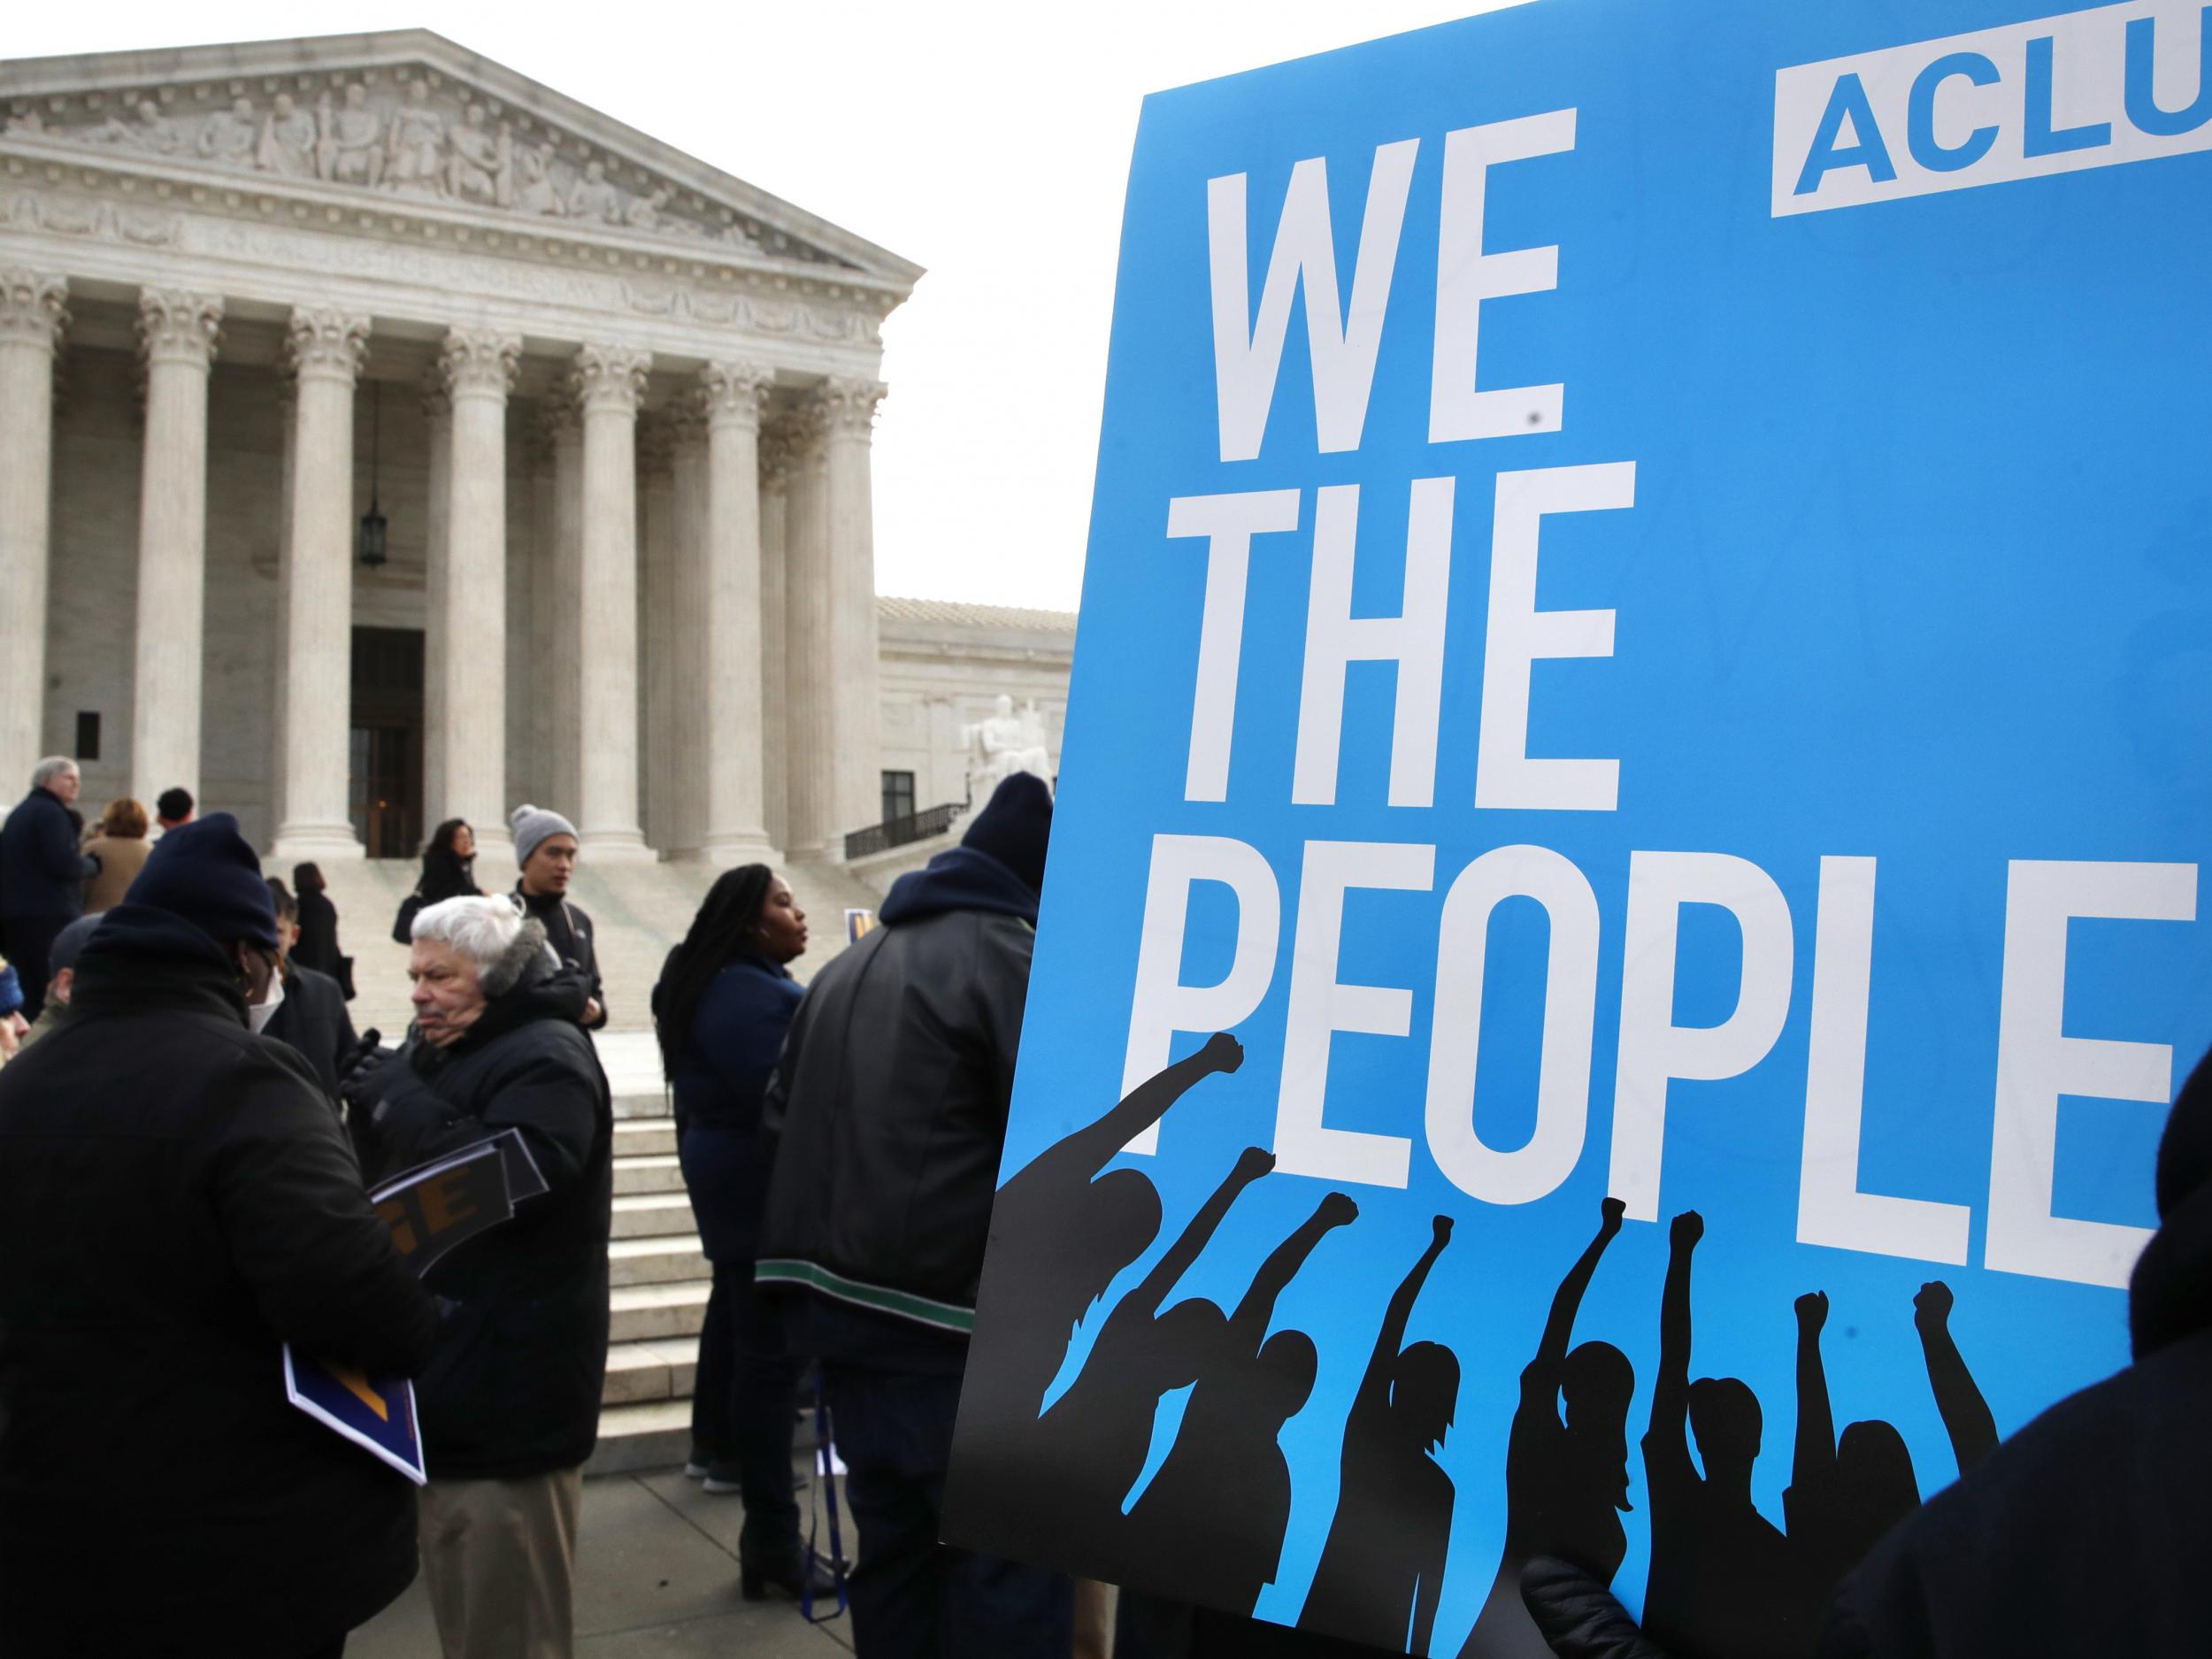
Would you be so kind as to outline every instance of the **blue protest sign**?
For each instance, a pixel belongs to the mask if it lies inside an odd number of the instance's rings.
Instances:
[[[288,1342],[282,1350],[287,1396],[293,1404],[397,1470],[419,1486],[426,1484],[427,1477],[411,1381],[403,1377],[380,1377],[295,1353]]]
[[[1997,0],[1539,4],[1153,97],[1144,109],[1128,191],[1094,517],[1051,864],[949,1501],[954,1540],[1398,1651],[1479,1655],[1527,1650],[1514,1576],[1531,1553],[1571,1554],[1696,1651],[1805,1652],[1825,1591],[1886,1523],[2058,1397],[2124,1363],[2126,1275],[2155,1221],[2150,1171],[2165,1102],[2212,1034],[2212,947],[2197,893],[2212,799],[2212,519],[2201,450],[2211,425],[2212,50],[2199,6],[2145,0],[2039,19]]]

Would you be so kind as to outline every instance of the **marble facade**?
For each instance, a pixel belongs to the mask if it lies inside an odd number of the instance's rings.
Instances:
[[[99,717],[101,753],[83,763],[88,801],[183,787],[230,809],[278,859],[359,856],[356,631],[420,631],[421,821],[465,816],[495,849],[514,801],[561,803],[598,859],[834,856],[846,832],[879,821],[883,736],[871,505],[871,431],[881,386],[879,324],[921,274],[910,263],[428,33],[408,32],[0,63],[0,778],[24,777],[39,754],[74,751],[83,716]],[[361,562],[357,526],[373,500],[389,522],[387,563]]]

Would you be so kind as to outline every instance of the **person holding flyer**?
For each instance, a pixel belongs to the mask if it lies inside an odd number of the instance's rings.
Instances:
[[[457,897],[425,908],[412,921],[413,1030],[397,1053],[371,1056],[342,1086],[352,1133],[373,1182],[514,1130],[547,1186],[527,1206],[430,1269],[425,1282],[449,1304],[437,1356],[417,1386],[429,1480],[421,1501],[420,1552],[447,1659],[510,1654],[568,1655],[573,1637],[573,1571],[583,1465],[595,1447],[610,1327],[608,1248],[612,1187],[611,1094],[590,1040],[579,1024],[586,992],[580,978],[561,972],[541,929],[502,897]]]
[[[55,1656],[219,1651],[244,1659],[303,1659],[340,1653],[347,1633],[397,1597],[416,1576],[415,1489],[403,1475],[292,1408],[282,1383],[283,1345],[358,1371],[411,1377],[429,1363],[439,1313],[371,1205],[342,1131],[305,1061],[251,1029],[276,972],[276,918],[256,857],[227,814],[217,814],[168,833],[77,960],[68,1019],[0,1075],[0,1640],[8,1652]]]

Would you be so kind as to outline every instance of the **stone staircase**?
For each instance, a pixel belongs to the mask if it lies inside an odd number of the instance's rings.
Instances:
[[[612,1089],[615,1117],[614,1196],[610,1243],[611,1333],[598,1449],[587,1472],[613,1473],[680,1463],[687,1455],[696,1344],[711,1283],[677,1160],[674,1127],[650,1025],[649,996],[667,952],[681,937],[718,872],[705,865],[658,863],[592,866],[587,857],[571,892],[591,917],[611,1018],[595,1038]],[[350,1010],[357,1029],[378,1028],[388,1045],[401,1040],[409,1024],[405,949],[388,938],[393,917],[417,877],[413,863],[386,859],[322,865],[340,920],[341,948],[355,956],[356,1000]],[[876,894],[836,865],[798,863],[779,866],[810,918],[810,949],[793,969],[803,980],[845,946],[845,908],[875,908]],[[479,877],[488,888],[506,872],[486,870]]]

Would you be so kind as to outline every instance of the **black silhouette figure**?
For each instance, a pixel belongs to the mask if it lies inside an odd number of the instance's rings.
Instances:
[[[1799,1554],[1808,1617],[1817,1617],[1835,1586],[1890,1527],[1918,1506],[1921,1495],[1909,1450],[1895,1426],[1878,1419],[1852,1423],[1837,1440],[1819,1341],[1830,1306],[1824,1292],[1813,1292],[1797,1298],[1799,1411],[1792,1485],[1784,1496],[1790,1539]],[[1947,1324],[1953,1300],[1948,1286],[1938,1281],[1924,1285],[1915,1299],[1915,1314],[1932,1387],[1962,1473],[1993,1449],[1997,1440],[1993,1416],[1960,1355]]]
[[[1462,1659],[1550,1659],[1551,1650],[1526,1613],[1518,1590],[1522,1568],[1535,1555],[1552,1555],[1570,1561],[1609,1584],[1625,1555],[1626,1540],[1619,1514],[1627,1510],[1626,1421],[1634,1390],[1634,1371],[1624,1353],[1603,1340],[1568,1347],[1579,1306],[1605,1248],[1620,1232],[1624,1204],[1609,1196],[1602,1201],[1599,1231],[1568,1272],[1555,1294],[1537,1354],[1522,1372],[1520,1400],[1513,1420],[1507,1457],[1507,1529],[1502,1557],[1488,1597],[1462,1652]]]
[[[1072,1328],[1121,1271],[1141,1256],[1159,1233],[1162,1206],[1149,1178],[1130,1168],[1099,1173],[1135,1135],[1160,1120],[1193,1085],[1212,1073],[1233,1073],[1244,1060],[1242,1046],[1226,1033],[1216,1033],[1198,1051],[1147,1080],[1097,1120],[1068,1134],[1003,1183],[995,1198],[987,1273],[982,1286],[978,1316],[990,1350],[988,1363],[971,1367],[964,1385],[962,1417],[988,1425],[994,1436],[1036,1423],[1047,1391],[1062,1366]]]
[[[1277,1300],[1326,1233],[1356,1218],[1357,1207],[1347,1194],[1331,1192],[1308,1219],[1270,1255],[1230,1317],[1225,1340],[1191,1393],[1173,1448],[1129,1513],[1130,1579],[1179,1599],[1248,1611],[1276,1574],[1291,1507],[1291,1471],[1277,1441],[1284,1424],[1305,1405],[1316,1378],[1317,1355],[1312,1339],[1295,1329],[1268,1333]]]
[[[1642,1442],[1650,1513],[1651,1554],[1643,1626],[1660,1647],[1722,1659],[1780,1659],[1813,1651],[1816,1632],[1803,1612],[1802,1577],[1789,1542],[1753,1505],[1750,1479],[1761,1444],[1762,1414],[1754,1392],[1737,1378],[1689,1379],[1692,1327],[1690,1286],[1692,1255],[1704,1231],[1699,1213],[1690,1210],[1673,1218],[1661,1311],[1660,1356],[1648,1428]],[[1688,1432],[1694,1431],[1703,1476],[1689,1456]]]
[[[1450,1238],[1452,1219],[1438,1216],[1429,1246],[1390,1299],[1371,1360],[1348,1414],[1342,1448],[1338,1504],[1297,1628],[1333,1634],[1395,1652],[1427,1653],[1443,1581],[1455,1493],[1451,1479],[1428,1454],[1440,1446],[1454,1418],[1460,1378],[1458,1359],[1448,1347],[1425,1340],[1400,1350],[1410,1313],[1428,1273]]]
[[[1037,1467],[1050,1473],[1050,1483],[1024,1529],[1040,1558],[1102,1562],[1119,1559],[1126,1528],[1122,1505],[1142,1470],[1149,1449],[1160,1397],[1191,1384],[1218,1362],[1228,1339],[1228,1320],[1215,1302],[1187,1299],[1161,1311],[1166,1297],[1199,1256],[1240,1194],[1274,1168],[1273,1154],[1250,1147],[1160,1260],[1109,1314],[1079,1377],[1037,1423],[1031,1442]]]

